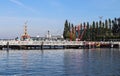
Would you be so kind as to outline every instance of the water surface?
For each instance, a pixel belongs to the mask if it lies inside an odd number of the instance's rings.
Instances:
[[[63,50],[42,50],[44,51],[38,50],[11,50],[8,52],[4,50],[1,50],[0,53],[0,76],[120,76],[120,49],[67,49]]]

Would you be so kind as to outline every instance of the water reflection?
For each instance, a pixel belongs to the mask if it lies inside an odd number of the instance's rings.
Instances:
[[[44,53],[44,50],[39,50],[41,51],[41,55],[45,54]]]
[[[6,53],[6,67],[9,68],[9,51],[6,51],[7,55]]]
[[[47,75],[52,76],[120,76],[120,50],[118,49],[75,49],[71,49],[69,50],[29,50],[31,51],[26,50],[22,50],[18,51],[19,50],[13,51],[15,50],[5,51],[0,51],[0,75],[3,76],[14,76],[12,75],[21,76],[49,76]]]
[[[26,73],[28,68],[28,63],[27,65],[28,61],[28,57],[27,52],[23,51],[22,56],[22,65],[24,66],[22,66],[24,73],[22,74],[27,75]]]
[[[83,49],[85,50],[81,49],[83,50],[76,50],[72,51],[74,50],[65,51],[64,54],[64,58],[65,74],[68,75],[73,75],[88,76],[106,76],[113,75],[117,76],[115,75],[120,75],[120,63],[119,65],[120,59],[119,60],[120,55],[120,51],[116,50],[108,49]]]
[[[82,61],[83,63],[82,56],[83,50],[77,51],[79,50],[73,50],[75,51],[70,50],[66,50],[64,53],[64,62],[65,74],[68,75],[72,75],[79,74],[82,72],[80,72],[82,65],[83,67]]]

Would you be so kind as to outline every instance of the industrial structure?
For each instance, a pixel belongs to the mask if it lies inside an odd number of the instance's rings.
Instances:
[[[25,22],[24,27],[24,33],[21,37],[21,40],[26,40],[30,39],[30,36],[27,31],[27,22]]]
[[[51,35],[49,29],[46,35],[44,36],[46,37],[40,37],[39,35],[35,37],[30,36],[28,33],[27,24],[27,20],[24,25],[24,29],[23,34],[20,39],[22,41],[46,41],[50,40],[55,41],[60,40],[64,40],[63,37],[64,36],[59,35],[55,36]],[[17,40],[18,40],[18,36],[17,38],[14,39]]]
[[[82,41],[82,39],[86,31],[86,26],[79,25],[75,27],[76,37],[77,42],[78,41]]]

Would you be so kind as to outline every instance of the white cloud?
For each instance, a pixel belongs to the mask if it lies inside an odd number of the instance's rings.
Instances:
[[[30,7],[24,4],[18,0],[8,0],[11,2],[19,6],[32,12],[37,13],[37,11]]]
[[[15,4],[20,6],[25,7],[24,4],[17,0],[9,0],[13,3],[15,3]]]

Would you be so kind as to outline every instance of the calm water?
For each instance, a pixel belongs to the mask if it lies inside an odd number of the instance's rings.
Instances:
[[[13,51],[10,50],[9,52],[4,51],[0,51],[0,76],[120,76],[120,49],[84,49],[79,49],[73,50],[75,49],[72,49],[68,50],[43,50],[45,51],[37,50],[25,50],[17,51],[19,50]]]

